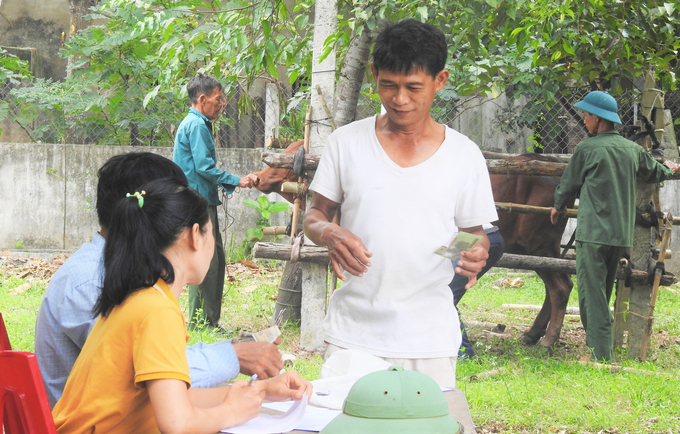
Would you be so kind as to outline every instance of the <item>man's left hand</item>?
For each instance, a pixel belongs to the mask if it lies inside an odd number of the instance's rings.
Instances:
[[[468,277],[469,280],[465,287],[466,291],[476,284],[477,276],[482,269],[486,265],[486,261],[489,257],[488,252],[484,247],[476,246],[469,251],[461,251],[460,256],[455,269],[455,273]]]
[[[257,375],[259,379],[266,379],[278,375],[284,365],[279,351],[277,345],[266,342],[243,342],[233,344],[240,366],[240,372],[245,375]]]

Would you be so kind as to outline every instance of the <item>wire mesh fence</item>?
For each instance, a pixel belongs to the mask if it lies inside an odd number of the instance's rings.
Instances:
[[[6,82],[0,85],[0,126],[2,133],[0,140],[6,142],[83,144],[149,146],[173,146],[176,128],[186,114],[189,107],[186,102],[158,98],[143,105],[145,91],[131,87],[123,92],[113,93],[88,87],[77,94],[70,97],[59,94],[62,88],[43,80],[37,80],[31,85]],[[236,92],[230,99],[221,117],[213,123],[217,146],[228,148],[249,148],[262,147],[264,142],[264,121],[267,110],[264,98]]]
[[[49,95],[50,89],[43,89],[40,95],[26,86],[6,82],[0,89],[0,120],[5,115],[0,127],[3,131],[0,140],[7,142],[76,143],[147,146],[172,146],[176,127],[185,115],[188,107],[185,103],[160,99],[144,106],[141,102],[144,92],[132,88],[121,97],[115,97],[87,88],[77,99],[86,101],[75,104],[58,104],[43,95]],[[571,153],[577,143],[588,137],[580,112],[572,107],[590,91],[582,88],[569,88],[553,102],[527,97],[516,100],[511,97],[465,99],[446,88],[437,95],[431,111],[436,120],[461,131],[486,150],[508,152]],[[250,94],[239,90],[232,94],[222,116],[214,124],[216,146],[228,148],[262,148],[272,130],[265,132],[265,124],[276,117],[275,140],[273,146],[278,147],[302,138],[305,108],[309,93],[305,88],[293,91],[280,88],[276,98],[266,98],[264,92]],[[626,126],[635,124],[640,118],[640,92],[633,90],[616,95],[623,125],[619,127],[626,136]],[[380,110],[379,100],[370,85],[364,85],[357,110],[357,120],[372,115]],[[680,92],[665,92],[665,108],[669,110],[673,120],[680,119]],[[680,137],[680,123],[664,126],[675,130],[675,137]]]

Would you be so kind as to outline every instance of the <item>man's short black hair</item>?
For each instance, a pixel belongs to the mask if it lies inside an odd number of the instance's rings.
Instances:
[[[223,90],[223,86],[218,80],[211,76],[205,75],[201,73],[197,73],[195,77],[188,83],[187,88],[189,100],[192,104],[196,104],[201,94],[205,94],[206,96],[210,96],[216,88],[221,91]]]
[[[432,25],[423,23],[415,19],[407,19],[396,23],[386,23],[377,38],[373,50],[373,64],[376,71],[384,70],[395,73],[408,75],[420,69],[423,70],[434,78],[445,68],[448,51],[446,40],[442,31]]]
[[[187,186],[187,179],[181,168],[172,161],[162,156],[147,152],[136,152],[117,155],[109,159],[98,171],[97,201],[96,206],[100,226],[108,229],[110,225],[110,220],[114,207],[118,200],[125,198],[127,193],[133,193],[146,183],[157,179],[168,178]]]

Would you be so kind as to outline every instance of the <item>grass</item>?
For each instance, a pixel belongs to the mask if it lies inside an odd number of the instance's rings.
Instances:
[[[527,347],[519,343],[520,327],[530,325],[536,312],[501,308],[502,303],[541,304],[544,296],[543,282],[534,277],[523,277],[524,285],[519,288],[496,289],[494,282],[504,275],[484,277],[463,299],[460,306],[463,319],[508,324],[510,338],[485,335],[474,339],[477,358],[458,365],[458,385],[466,394],[473,419],[483,433],[680,433],[680,320],[677,314],[680,310],[680,290],[678,285],[660,291],[655,314],[654,331],[646,363],[629,360],[618,354],[614,364],[645,371],[648,373],[624,372],[614,373],[574,363],[587,352],[583,340],[583,331],[578,318],[566,318],[560,343],[549,351],[539,346]],[[255,331],[268,327],[275,303],[281,271],[273,262],[268,268],[248,272],[246,267],[230,267],[225,288],[222,321],[226,333],[196,332],[191,341],[213,342],[237,336],[241,331]],[[46,284],[46,279],[23,277],[21,269],[0,265],[0,308],[5,320],[13,347],[18,350],[33,351],[33,335],[36,315]],[[309,380],[317,378],[322,362],[321,355],[301,351],[299,347],[299,328],[294,324],[285,324],[282,328],[283,337],[282,352],[294,354],[297,358],[294,368]],[[470,376],[500,368],[504,368],[501,374],[470,382]],[[27,282],[32,282],[32,288],[22,294],[14,295],[11,290]],[[578,306],[577,294],[574,289],[569,302],[569,306]],[[186,292],[179,301],[186,310]]]
[[[539,346],[527,347],[519,343],[520,331],[515,331],[511,339],[481,338],[476,341],[477,358],[458,365],[458,386],[465,392],[476,424],[495,430],[490,432],[542,432],[591,433],[607,432],[652,433],[680,433],[680,403],[677,399],[680,388],[680,321],[674,313],[680,308],[680,296],[676,287],[670,291],[662,288],[658,298],[654,331],[646,363],[628,360],[619,354],[614,362],[621,365],[650,372],[646,374],[626,372],[614,373],[574,363],[587,352],[583,340],[584,333],[579,320],[567,319],[562,331],[563,340],[551,352]],[[544,291],[542,281],[534,277],[526,278],[524,286],[510,289],[494,289],[492,283],[497,277],[486,277],[462,299],[461,311],[464,318],[515,325],[530,325],[536,312],[501,309],[502,303],[542,304]],[[468,381],[469,376],[499,368],[505,369],[500,375],[478,381]],[[578,306],[577,291],[571,293],[569,306]],[[570,340],[564,345],[565,336]],[[499,312],[508,313],[499,317]]]

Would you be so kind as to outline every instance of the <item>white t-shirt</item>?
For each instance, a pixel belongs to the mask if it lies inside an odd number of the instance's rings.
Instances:
[[[379,357],[392,358],[434,358],[456,356],[461,342],[460,329],[451,291],[448,286],[454,274],[451,261],[433,253],[435,249],[450,242],[456,227],[471,227],[497,220],[487,167],[479,148],[465,136],[447,127],[444,142],[429,159],[413,167],[403,168],[392,161],[380,145],[375,132],[375,116],[343,126],[331,135],[310,188],[342,206],[340,225],[358,236],[373,255],[369,269],[361,278],[346,274],[348,278],[332,295],[324,325],[326,341],[341,347],[361,349]]]

